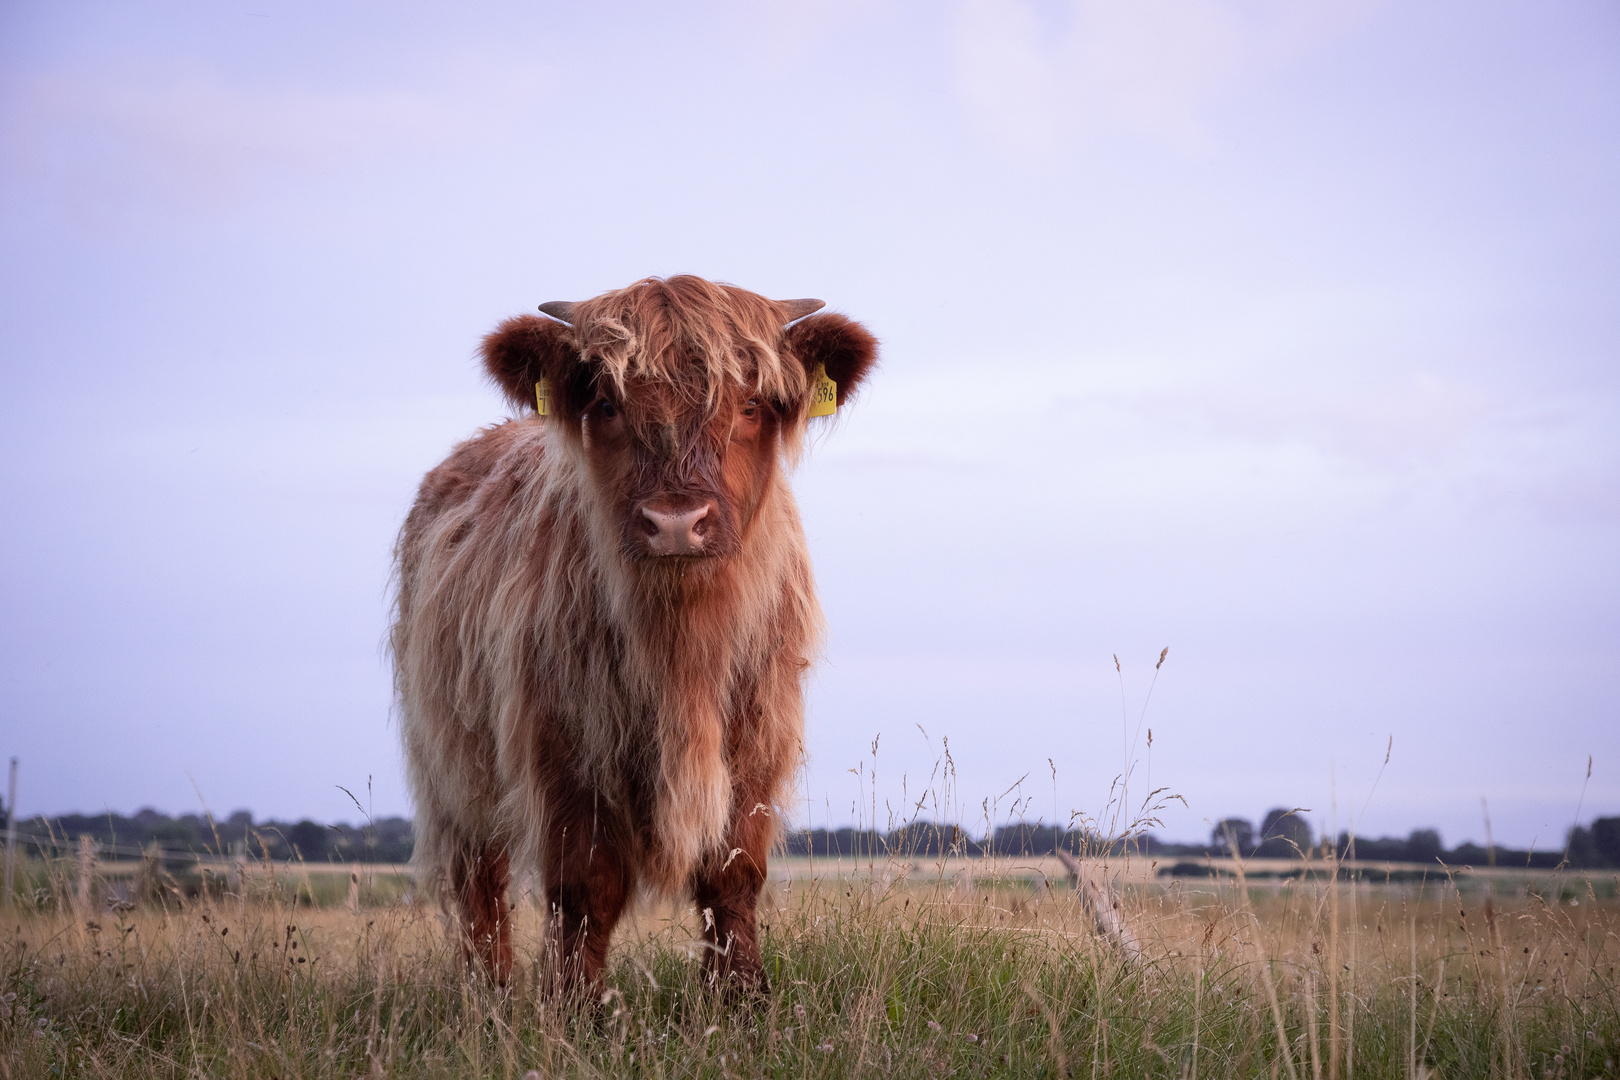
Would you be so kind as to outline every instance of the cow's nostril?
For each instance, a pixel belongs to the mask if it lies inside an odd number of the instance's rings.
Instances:
[[[710,507],[706,504],[695,508],[676,512],[665,512],[646,505],[641,508],[643,530],[651,552],[656,555],[689,555],[701,553],[709,525],[703,520],[707,515]]]

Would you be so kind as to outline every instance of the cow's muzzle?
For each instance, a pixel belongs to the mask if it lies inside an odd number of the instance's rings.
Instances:
[[[719,509],[713,499],[695,505],[671,506],[661,500],[652,500],[640,506],[640,525],[650,554],[657,556],[692,556],[708,554],[706,544],[718,521]]]

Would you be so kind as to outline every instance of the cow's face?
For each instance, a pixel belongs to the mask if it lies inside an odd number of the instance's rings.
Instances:
[[[861,326],[834,314],[792,320],[820,306],[819,302],[779,302],[697,278],[679,277],[664,281],[653,279],[579,304],[546,304],[559,319],[510,319],[484,342],[486,365],[513,403],[533,410],[535,384],[544,380],[550,395],[547,423],[559,423],[583,455],[600,505],[611,515],[625,557],[642,563],[672,565],[733,555],[744,542],[777,476],[779,458],[795,455],[803,437],[819,370],[836,382],[838,403],[847,401],[875,360],[875,342]]]
[[[763,394],[729,386],[712,405],[682,401],[660,384],[636,380],[621,389],[598,380],[596,397],[576,421],[594,484],[620,525],[623,552],[634,559],[723,557],[734,552],[748,531],[775,473],[782,422]]]

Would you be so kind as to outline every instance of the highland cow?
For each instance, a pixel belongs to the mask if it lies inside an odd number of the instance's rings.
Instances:
[[[584,302],[542,304],[545,315],[510,318],[483,340],[486,371],[520,414],[461,444],[425,478],[399,538],[397,612],[391,637],[409,776],[417,808],[415,861],[421,878],[459,918],[468,950],[499,983],[508,980],[512,958],[507,890],[513,872],[537,871],[551,918],[547,967],[552,985],[576,990],[599,985],[614,924],[636,896],[686,896],[702,911],[706,966],[718,982],[739,990],[765,990],[754,914],[788,781],[802,753],[802,683],[819,646],[820,620],[806,544],[785,472],[800,456],[810,419],[846,404],[876,359],[876,342],[864,328],[810,300],[774,301],[734,287],[681,276],[647,280]]]

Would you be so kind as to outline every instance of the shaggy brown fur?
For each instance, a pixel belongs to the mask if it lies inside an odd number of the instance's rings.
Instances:
[[[649,280],[563,309],[570,323],[530,316],[509,319],[484,340],[485,366],[521,415],[465,442],[425,478],[397,545],[398,597],[392,640],[409,773],[417,805],[416,863],[461,918],[470,951],[502,982],[512,961],[505,894],[512,869],[538,869],[553,918],[551,977],[562,987],[597,983],[613,926],[635,893],[689,895],[704,913],[710,969],[744,987],[764,988],[753,915],[788,778],[802,750],[802,680],[818,648],[820,621],[805,541],[784,471],[802,449],[814,373],[822,365],[847,401],[875,361],[876,343],[860,325],[830,313],[783,324],[804,309],[693,277]],[[551,385],[552,416],[534,417],[535,383]]]

